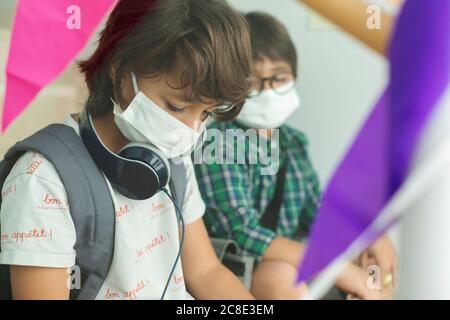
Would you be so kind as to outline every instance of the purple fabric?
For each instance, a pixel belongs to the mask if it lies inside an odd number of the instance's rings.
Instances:
[[[325,193],[322,205],[312,229],[307,250],[303,262],[300,266],[297,281],[305,281],[314,276],[345,251],[353,241],[361,235],[375,219],[392,195],[402,184],[407,175],[415,147],[428,118],[440,97],[446,89],[450,79],[450,0],[407,0],[399,16],[389,52],[390,62],[390,82],[385,92],[376,105],[347,154],[335,173]],[[371,234],[366,239],[368,244],[380,234]]]

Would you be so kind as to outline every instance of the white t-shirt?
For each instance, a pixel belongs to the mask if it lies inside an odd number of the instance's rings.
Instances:
[[[76,254],[74,247],[76,236],[74,225],[70,214],[65,188],[54,167],[46,158],[36,152],[28,152],[19,158],[6,180],[2,190],[2,202],[0,214],[1,234],[1,243],[0,264],[51,267],[73,267]],[[115,190],[108,181],[108,185],[113,199],[116,217],[115,246],[112,262],[108,275],[96,299],[156,299],[160,298],[179,249],[179,231],[175,209],[169,198],[162,191],[149,199],[140,201],[128,199]],[[205,206],[200,194],[194,172],[192,161],[186,156],[187,188],[182,213],[186,224],[194,222],[204,214]],[[186,299],[190,297],[184,284],[182,266],[179,260],[165,297],[167,299]],[[78,125],[70,115],[63,123],[74,128],[79,135]]]

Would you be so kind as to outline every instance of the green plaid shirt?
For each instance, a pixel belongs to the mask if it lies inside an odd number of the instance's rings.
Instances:
[[[284,125],[280,128],[279,141],[280,167],[287,162],[284,190],[276,232],[262,226],[260,220],[267,206],[273,197],[276,186],[277,174],[267,175],[261,174],[262,163],[250,164],[214,164],[198,164],[194,166],[201,193],[206,205],[204,220],[210,236],[234,239],[245,253],[260,259],[273,239],[277,236],[282,236],[293,239],[296,235],[299,225],[303,225],[307,231],[314,218],[319,205],[321,196],[318,179],[307,154],[307,140],[303,133]],[[222,145],[223,153],[228,148],[245,148],[245,152],[255,152],[257,147],[247,138],[245,145],[238,145],[237,138]],[[215,122],[207,128],[215,128],[223,132],[227,129],[247,129],[234,122]],[[206,148],[213,140],[209,137],[202,148]]]

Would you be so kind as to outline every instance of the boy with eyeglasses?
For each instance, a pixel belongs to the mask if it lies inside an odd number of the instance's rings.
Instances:
[[[210,237],[232,239],[238,244],[244,255],[254,257],[257,263],[252,276],[251,292],[258,299],[298,299],[305,291],[303,286],[294,287],[297,266],[301,260],[305,247],[304,243],[319,206],[321,198],[321,192],[317,175],[309,158],[307,150],[308,140],[303,133],[284,123],[300,105],[300,99],[294,87],[297,77],[297,53],[285,27],[273,17],[265,13],[253,12],[245,15],[250,27],[253,56],[253,68],[250,80],[253,91],[237,118],[233,121],[212,123],[209,127],[209,132],[213,129],[223,132],[254,130],[258,133],[259,139],[234,139],[232,143],[227,139],[225,143],[220,144],[207,138],[204,148],[208,148],[211,143],[216,143],[222,153],[233,154],[242,150],[246,151],[246,162],[206,163],[196,164],[195,169],[201,193],[206,205],[205,221]],[[359,265],[351,263],[337,279],[336,285],[340,290],[364,299],[378,299],[378,292],[370,291],[366,286],[368,275]],[[265,164],[262,160],[254,164],[249,161],[253,153],[261,151],[261,145],[267,142],[271,154],[279,154],[276,173],[272,174],[264,174]],[[345,298],[343,294],[328,295],[334,298]]]

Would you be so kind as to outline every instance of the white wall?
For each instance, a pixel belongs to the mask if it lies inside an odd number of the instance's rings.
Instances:
[[[297,111],[288,123],[304,131],[309,136],[311,157],[323,183],[328,181],[340,159],[344,154],[357,131],[385,85],[386,77],[386,65],[385,60],[343,32],[335,28],[313,28],[309,9],[294,0],[228,0],[232,5],[238,9],[245,12],[255,10],[264,11],[273,15],[282,21],[287,27],[291,34],[299,54],[299,80],[298,87],[302,101],[302,108]]]

